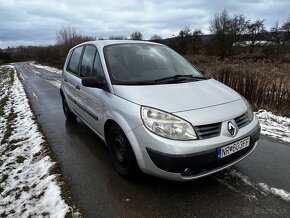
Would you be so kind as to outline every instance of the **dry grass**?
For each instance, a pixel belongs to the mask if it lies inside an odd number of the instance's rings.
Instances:
[[[278,61],[279,60],[263,59],[226,59],[222,61],[215,57],[211,57],[195,56],[186,58],[199,69],[203,70],[208,77],[212,77],[220,81],[233,88],[250,101],[254,109],[263,108],[267,109],[285,116],[290,116],[290,63]]]

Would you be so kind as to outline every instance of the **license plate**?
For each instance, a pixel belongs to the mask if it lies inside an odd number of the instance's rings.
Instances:
[[[227,145],[223,147],[218,148],[217,151],[217,159],[221,159],[232,154],[237,152],[249,146],[250,144],[250,137],[246,137],[248,138],[245,138],[232,144]]]

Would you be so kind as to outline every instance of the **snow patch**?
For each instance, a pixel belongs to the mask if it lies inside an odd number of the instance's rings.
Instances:
[[[249,177],[248,177],[244,175],[240,172],[239,172],[236,170],[233,169],[229,171],[229,174],[234,177],[236,177],[242,180],[243,183],[250,186],[254,186],[252,182],[250,181]]]
[[[60,82],[55,80],[51,81],[53,80],[49,81],[51,84],[57,88],[60,88]]]
[[[40,69],[44,69],[58,74],[62,74],[62,70],[60,70],[56,68],[52,67],[39,64],[35,64],[33,61],[32,63],[28,63],[32,66]]]
[[[262,109],[255,113],[259,119],[261,127],[261,134],[276,138],[283,141],[288,142],[290,142],[290,118],[285,117],[276,115],[271,112]]]
[[[261,187],[262,190],[267,193],[270,193],[281,198],[282,199],[288,202],[290,202],[290,193],[282,189],[272,188],[274,187],[269,187],[267,184],[263,183],[258,183],[259,187]]]
[[[246,197],[250,197],[253,199],[257,200],[257,198],[254,194],[244,193],[238,190],[231,185],[229,184],[235,184],[234,179],[233,181],[234,178],[238,179],[245,185],[250,187],[259,192],[264,196],[273,195],[279,197],[283,200],[289,202],[290,202],[290,193],[282,189],[274,188],[275,187],[270,187],[266,184],[261,182],[256,184],[252,181],[251,181],[249,177],[234,169],[229,169],[222,178],[217,178],[220,183],[221,183],[231,190],[241,193]],[[227,174],[231,176],[229,178]]]
[[[9,89],[9,99],[4,109],[5,115],[0,117],[0,199],[0,214],[10,217],[38,217],[42,216],[57,217],[64,217],[68,212],[73,210],[64,200],[61,196],[61,189],[57,182],[57,174],[50,174],[50,170],[55,164],[46,153],[44,145],[45,141],[41,132],[39,132],[35,118],[29,106],[29,102],[24,90],[23,86],[17,76],[13,66],[7,66],[14,70],[14,83],[8,87],[0,86],[2,90],[6,88]],[[11,136],[6,141],[2,141],[6,129],[9,122],[12,128]],[[13,112],[16,115],[12,122],[7,119],[8,114]],[[79,216],[78,212],[73,215]],[[2,68],[0,68],[0,75],[2,72]],[[0,84],[3,82],[1,79]]]

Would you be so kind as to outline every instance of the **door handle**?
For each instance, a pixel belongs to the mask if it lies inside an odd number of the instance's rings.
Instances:
[[[74,87],[78,90],[80,90],[80,86],[78,85]]]

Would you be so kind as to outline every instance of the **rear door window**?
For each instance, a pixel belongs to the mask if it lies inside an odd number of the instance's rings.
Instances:
[[[95,46],[91,45],[87,45],[85,48],[83,55],[82,60],[80,71],[80,77],[93,77],[93,66],[96,53],[97,50]]]
[[[69,71],[74,74],[78,75],[80,61],[81,53],[82,55],[83,46],[81,46],[76,48],[75,48],[72,53],[67,69]]]

